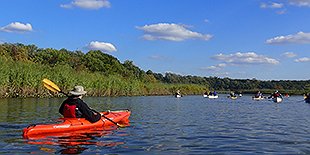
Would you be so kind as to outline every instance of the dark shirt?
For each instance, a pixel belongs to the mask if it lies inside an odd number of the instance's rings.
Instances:
[[[236,94],[233,92],[231,92],[230,95],[232,97],[236,97]]]
[[[72,105],[76,105],[77,110],[76,113],[76,117],[81,117],[86,119],[90,122],[93,123],[99,121],[101,117],[100,113],[99,113],[95,111],[90,108],[89,107],[84,101],[79,98],[75,97],[68,97],[62,104],[59,109],[59,113],[63,115],[64,115],[64,108],[65,104]]]
[[[283,96],[279,93],[275,93],[274,92],[273,97],[281,97]]]

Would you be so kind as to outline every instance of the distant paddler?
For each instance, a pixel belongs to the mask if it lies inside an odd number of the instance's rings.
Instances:
[[[283,97],[281,93],[277,90],[268,98],[271,98],[274,102],[279,103],[283,101]]]
[[[259,91],[255,94],[255,96],[251,98],[254,100],[258,100],[256,101],[264,99],[263,94]]]
[[[310,93],[309,93],[305,95],[304,99],[306,103],[310,103]]]
[[[180,90],[177,90],[175,94],[176,99],[177,98],[182,97],[181,92],[180,94]]]
[[[203,97],[207,98],[209,95],[209,91],[206,91],[203,93]]]
[[[237,99],[237,96],[234,91],[231,91],[229,95],[229,96],[226,97],[233,99]]]
[[[213,99],[218,98],[217,92],[215,90],[212,92],[210,92],[208,98],[212,98]]]

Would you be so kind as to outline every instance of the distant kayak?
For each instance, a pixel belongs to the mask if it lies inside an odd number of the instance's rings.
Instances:
[[[283,98],[279,97],[274,97],[276,98],[272,98],[272,101],[276,103],[281,103],[283,100]]]
[[[182,97],[182,95],[176,94],[175,97],[178,98]]]
[[[234,100],[238,98],[237,96],[228,96],[226,97]]]
[[[218,95],[209,95],[208,98],[214,99],[218,98]]]
[[[254,100],[259,101],[265,99],[263,96],[255,97],[255,96],[251,98]]]
[[[205,95],[204,93],[203,97],[206,98],[215,99],[219,97],[218,95]]]
[[[234,97],[229,97],[234,100],[237,99],[237,96],[232,96]]]
[[[55,124],[43,124],[31,125],[26,128],[23,129],[23,137],[25,138],[29,138],[51,134],[60,133],[69,133],[79,131],[84,131],[86,132],[90,130],[98,130],[108,126],[112,126],[115,124],[110,121],[111,120],[119,124],[129,125],[129,117],[131,113],[129,110],[121,110],[119,111],[114,111],[102,112],[100,113],[106,117],[106,118],[102,117],[101,120],[98,121],[94,123],[91,123],[84,118],[62,118],[60,119],[61,123]]]

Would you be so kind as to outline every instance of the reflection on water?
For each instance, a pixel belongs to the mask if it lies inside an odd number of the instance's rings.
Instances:
[[[293,96],[285,99],[280,105],[267,100],[253,101],[251,97],[246,95],[235,100],[228,99],[225,94],[220,94],[218,99],[208,99],[201,96],[185,96],[181,98],[175,98],[171,96],[127,97],[89,97],[84,99],[90,106],[99,111],[126,109],[130,109],[132,113],[130,117],[131,126],[124,128],[113,128],[100,131],[76,133],[72,134],[54,135],[27,140],[22,138],[22,129],[30,124],[45,123],[52,122],[59,118],[58,109],[64,98],[44,99],[0,99],[0,154],[45,154],[49,153],[66,154],[185,154],[310,154],[310,105],[303,102],[301,96]]]
[[[116,130],[116,126],[111,126],[103,129],[104,130],[92,131],[84,132],[82,131],[70,133],[59,133],[52,135],[43,135],[35,137],[33,137],[30,139],[26,140],[27,144],[43,146],[49,145],[54,146],[58,146],[62,148],[58,151],[57,151],[53,149],[49,149],[48,147],[40,147],[40,151],[44,151],[50,153],[74,154],[80,153],[89,148],[85,147],[82,146],[86,146],[93,145],[100,147],[113,147],[119,145],[124,144],[124,142],[119,142],[104,140],[107,136],[112,134]],[[101,139],[100,141],[97,139]]]
[[[39,118],[39,121],[46,121],[47,118],[50,119],[54,118],[55,119],[59,117],[58,113],[54,112],[58,110],[58,106],[62,101],[63,100],[58,98],[52,99],[43,99],[31,98],[27,99],[17,98],[9,98],[7,99],[1,99],[0,120],[0,122],[12,122],[23,123],[25,119],[29,120],[35,120],[33,124],[37,123]]]

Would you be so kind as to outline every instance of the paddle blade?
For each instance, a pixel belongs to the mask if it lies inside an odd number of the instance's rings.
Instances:
[[[61,92],[60,88],[55,84],[51,81],[47,79],[43,79],[42,81],[45,88],[46,88],[53,92]]]
[[[117,123],[117,126],[121,128],[123,128],[128,127],[126,125]]]

